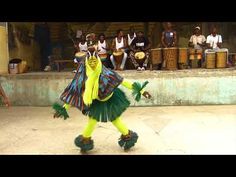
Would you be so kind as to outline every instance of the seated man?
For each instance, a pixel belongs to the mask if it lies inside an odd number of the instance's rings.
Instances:
[[[216,27],[212,27],[211,32],[211,34],[207,36],[207,42],[206,40],[207,45],[207,48],[210,49],[217,50],[221,48],[222,44],[222,36],[218,34],[217,35],[217,31]]]
[[[109,49],[109,46],[105,39],[105,35],[103,33],[99,35],[99,39],[97,45],[97,49],[98,55],[100,58],[102,62],[102,64],[108,68],[112,68],[112,64],[109,58],[110,58],[108,53]]]
[[[80,57],[78,58],[83,59],[83,54],[85,58],[88,48],[88,46],[89,40],[86,40],[86,39],[88,36],[88,34],[86,38],[86,36],[82,34],[81,37],[81,39],[79,43],[74,46],[76,50],[76,54],[74,55],[80,55]],[[77,59],[74,59],[74,63],[78,63]],[[74,68],[73,73],[76,73],[76,69],[75,70]],[[89,37],[88,39],[90,39]]]
[[[81,37],[81,41],[77,44],[75,45],[76,51],[77,52],[87,52],[87,45],[86,38],[83,34]]]
[[[130,29],[130,31],[127,35],[128,43],[128,45],[129,47],[136,36],[136,34],[133,26],[131,26]]]
[[[86,37],[87,45],[91,45],[92,44],[95,48],[96,52],[97,50],[96,38],[96,34],[94,33],[90,33],[86,35]]]
[[[127,43],[128,47],[126,51],[128,56],[130,55],[130,50],[131,52],[130,46],[135,37],[137,36],[135,31],[134,26],[130,26],[130,29],[128,34],[127,35]]]
[[[205,57],[206,59],[206,54],[209,52],[214,51],[218,52],[216,51],[223,51],[227,52],[227,62],[228,60],[228,49],[224,48],[222,48],[222,36],[218,34],[217,35],[217,30],[215,26],[214,25],[211,29],[211,34],[207,36],[207,41],[206,39],[207,48],[209,48],[205,50]]]
[[[111,61],[113,65],[115,70],[124,70],[125,65],[127,58],[127,52],[126,54],[125,49],[127,49],[127,41],[123,34],[123,32],[120,28],[117,32],[117,36],[112,42],[112,47],[113,53],[110,58]],[[121,60],[120,58],[121,56]]]
[[[189,43],[189,47],[191,47],[195,49],[198,49],[203,50],[203,46],[204,47],[206,43],[206,39],[204,35],[201,34],[200,27],[198,26],[196,27],[195,28],[194,33],[190,38]]]
[[[202,54],[203,54],[204,48],[206,44],[206,40],[205,36],[201,34],[200,27],[198,26],[196,26],[194,30],[194,34],[190,37],[189,43],[189,47],[193,48],[195,50],[191,50],[191,52],[190,52],[192,56],[197,57],[198,55],[202,58],[198,60],[198,67],[201,67],[201,60],[203,64],[204,60],[204,58]],[[194,61],[195,60],[190,60],[190,63]]]
[[[149,61],[150,51],[150,45],[149,41],[144,35],[142,31],[139,31],[137,34],[137,36],[132,42],[130,46],[131,51],[130,52],[130,57],[133,64],[138,71],[145,70]],[[144,52],[145,54],[144,58],[138,58],[140,59],[135,58],[135,54],[138,52]]]

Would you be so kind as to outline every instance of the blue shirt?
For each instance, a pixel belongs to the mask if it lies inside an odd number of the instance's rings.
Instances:
[[[164,41],[167,46],[170,47],[173,45],[174,41],[174,31],[166,31],[168,32],[164,32]]]

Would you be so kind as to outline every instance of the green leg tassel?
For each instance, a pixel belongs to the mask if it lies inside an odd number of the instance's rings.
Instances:
[[[93,149],[94,147],[94,141],[90,138],[86,138],[82,136],[84,135],[78,135],[80,136],[76,137],[74,142],[76,146],[80,148],[82,152],[86,152]]]
[[[65,121],[68,117],[69,119],[69,116],[65,108],[59,104],[58,103],[54,103],[53,106],[52,106],[55,111],[54,115],[54,119],[56,117],[64,117],[64,119]]]
[[[119,145],[125,149],[123,150],[127,150],[134,146],[138,139],[138,137],[137,133],[133,132],[134,131],[129,130],[129,134],[127,135],[121,135],[121,136],[118,142]]]

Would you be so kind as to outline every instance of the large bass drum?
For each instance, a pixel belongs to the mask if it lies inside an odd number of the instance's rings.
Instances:
[[[163,58],[166,63],[166,69],[169,70],[176,70],[177,68],[177,64],[178,52],[178,48],[173,47],[171,48],[164,48],[163,51]]]

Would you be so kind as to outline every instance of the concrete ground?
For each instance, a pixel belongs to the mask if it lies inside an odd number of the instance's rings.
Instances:
[[[236,154],[236,105],[223,106],[189,106],[157,107],[130,107],[123,115],[123,120],[130,128],[138,133],[139,137],[138,141],[135,147],[126,153],[119,147],[117,141],[120,134],[111,123],[99,123],[94,132],[93,137],[95,144],[95,148],[87,154],[129,154],[215,154]],[[74,139],[83,129],[86,124],[87,120],[77,109],[71,108],[69,111],[70,118],[68,120],[58,119],[53,119],[53,110],[49,107],[9,107],[11,108],[0,107],[0,154],[73,154],[77,155],[81,154],[79,149],[74,144]]]

